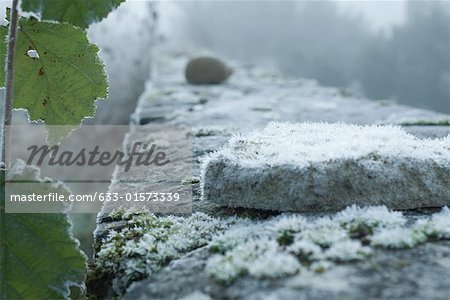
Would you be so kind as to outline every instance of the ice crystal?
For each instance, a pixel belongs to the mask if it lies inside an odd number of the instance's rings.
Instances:
[[[229,141],[227,146],[212,154],[210,158],[223,157],[232,162],[237,162],[243,166],[254,167],[269,164],[273,165],[292,164],[300,166],[305,166],[312,162],[325,161],[337,159],[357,159],[375,153],[382,157],[414,157],[418,159],[432,159],[441,160],[450,155],[450,150],[448,146],[450,138],[420,140],[404,131],[401,127],[390,125],[368,125],[364,126],[341,123],[286,123],[272,122],[264,130],[248,133],[244,135],[235,135]]]
[[[321,247],[314,243],[309,240],[299,238],[301,239],[296,239],[291,245],[286,248],[287,251],[294,254],[299,257],[306,259],[310,259],[309,260],[322,257],[322,251]]]
[[[258,278],[276,278],[290,276],[308,269],[314,272],[323,272],[333,267],[334,263],[342,263],[364,259],[373,253],[372,247],[391,248],[413,247],[424,242],[450,238],[450,211],[446,206],[442,211],[427,218],[420,218],[412,224],[408,224],[402,213],[391,211],[382,206],[361,208],[352,206],[336,214],[308,220],[300,214],[284,214],[264,220],[251,220],[234,217],[218,218],[201,213],[196,213],[188,217],[175,217],[171,216],[159,217],[152,215],[133,215],[126,223],[125,228],[109,232],[96,256],[97,265],[106,273],[115,274],[120,286],[126,286],[133,281],[155,273],[172,261],[197,248],[206,247],[212,255],[207,260],[205,271],[214,279],[225,284],[230,284],[240,276],[250,276]]]
[[[426,236],[435,239],[450,239],[450,210],[448,207],[444,207],[441,212],[434,214],[430,219],[422,220],[418,220],[416,224],[416,229],[424,232]]]
[[[187,252],[207,244],[212,238],[212,236],[230,226],[227,222],[201,213],[196,213],[189,217],[185,218],[168,216],[169,217],[159,217],[152,215],[135,215],[127,221],[127,226],[119,232],[117,231],[112,231],[108,234],[96,256],[98,265],[102,268],[104,272],[109,272],[123,275],[122,282],[127,283],[134,278],[139,278],[144,274],[148,275],[158,271],[165,265],[172,260],[177,258]]]
[[[231,282],[238,276],[245,273],[258,278],[273,278],[295,274],[300,269],[300,264],[295,257],[285,252],[279,250],[279,246],[277,242],[268,238],[256,239],[240,245],[226,254],[214,256],[208,263],[206,268],[208,273],[215,278],[221,281],[227,282]]]
[[[287,216],[283,215],[282,217],[276,218],[266,226],[268,232],[274,235],[279,243],[284,245],[288,245],[292,243],[294,239],[294,234],[299,232],[303,230],[307,227],[307,223],[306,219],[300,216],[295,215],[291,215]]]
[[[322,247],[327,247],[339,241],[347,239],[348,237],[346,230],[342,228],[339,224],[330,218],[326,217],[318,219],[314,224],[310,224],[306,230],[300,234],[302,238],[307,239]]]
[[[353,230],[359,226],[357,225],[363,224],[368,226],[372,229],[376,227],[402,226],[406,223],[406,219],[401,212],[395,212],[390,210],[384,206],[377,206],[365,207],[361,208],[356,206],[357,205],[352,205],[337,214],[334,218],[338,222],[348,229]]]
[[[356,240],[342,240],[337,242],[332,245],[324,252],[323,257],[330,260],[341,262],[357,260],[363,259],[367,257],[371,254],[371,249],[368,247],[362,246],[361,242]]]
[[[415,246],[420,243],[425,242],[427,238],[424,232],[415,230],[411,228],[401,227],[395,227],[393,228],[383,228],[378,230],[370,237],[371,245],[376,246],[381,246],[387,248],[410,248]]]

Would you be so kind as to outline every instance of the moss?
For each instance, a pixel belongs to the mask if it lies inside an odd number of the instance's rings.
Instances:
[[[309,269],[314,272],[317,273],[323,273],[331,268],[333,265],[331,262],[324,260],[313,263],[313,264],[310,265]]]
[[[114,214],[123,217],[128,216],[124,227],[108,234],[96,255],[96,263],[89,275],[89,287],[103,292],[112,286],[114,280],[114,295],[120,295],[131,282],[142,279],[159,271],[173,260],[195,249],[206,246],[211,254],[207,262],[205,270],[212,278],[223,284],[230,284],[241,276],[250,276],[258,278],[280,278],[293,275],[305,268],[315,272],[324,272],[336,263],[344,263],[366,259],[372,252],[373,247],[390,248],[411,247],[424,242],[450,238],[450,210],[446,208],[429,218],[421,219],[410,225],[401,213],[391,211],[384,207],[374,207],[360,208],[353,206],[331,217],[327,216],[308,221],[299,214],[285,214],[264,219],[247,219],[239,217],[229,217],[219,218],[200,213],[196,213],[188,217],[158,216],[147,214],[128,214],[120,210]]]
[[[191,178],[186,178],[180,182],[184,185],[196,184],[200,183],[200,178],[196,177],[189,177]]]
[[[441,120],[425,120],[409,121],[403,122],[398,125],[405,126],[450,126],[450,119],[443,119]]]
[[[434,239],[438,236],[442,239],[450,237],[450,210],[446,209],[430,218],[417,223],[412,226],[406,224],[406,220],[400,212],[393,212],[384,207],[372,207],[360,208],[353,206],[331,217],[324,217],[308,222],[303,222],[302,217],[298,215],[282,216],[263,221],[253,230],[246,232],[247,238],[239,237],[236,243],[220,244],[214,243],[210,250],[220,255],[214,255],[207,263],[206,270],[214,279],[224,284],[230,284],[243,274],[255,277],[271,278],[288,275],[295,273],[295,269],[284,269],[287,260],[292,265],[299,264],[298,270],[305,267],[312,271],[321,273],[332,267],[334,263],[345,263],[362,260],[372,255],[374,246],[386,249],[408,246],[412,247],[420,243]],[[290,261],[295,256],[296,262]]]
[[[86,281],[87,297],[92,300],[109,298],[108,295],[111,290],[112,281],[115,275],[110,272],[106,272],[101,268],[99,268],[95,265],[91,264],[88,269]]]
[[[352,238],[361,240],[363,243],[365,245],[369,243],[367,237],[373,234],[373,227],[368,225],[369,224],[361,223],[355,223],[357,224],[353,224],[348,228],[349,236]]]
[[[294,236],[295,232],[291,230],[283,230],[279,235],[276,240],[282,246],[287,246],[292,244],[294,240]]]
[[[136,215],[140,215],[142,212],[139,211],[134,209],[126,209],[123,207],[120,207],[116,208],[110,213],[108,218],[106,219],[110,221],[115,221],[128,220],[132,219],[132,217]]]
[[[133,281],[140,280],[156,272],[173,260],[188,252],[205,245],[211,240],[213,235],[225,229],[229,224],[219,219],[215,219],[202,213],[197,213],[186,218],[169,216],[161,217],[150,214],[130,214],[125,227],[117,231],[111,231],[105,239],[96,255],[96,261],[95,270],[92,282],[98,280],[109,281],[106,285],[112,286],[110,280],[115,280],[114,289],[115,295],[120,295]],[[114,213],[116,217],[124,217],[123,210]]]
[[[123,216],[124,215],[126,210],[125,209],[124,207],[121,207],[114,209],[109,215],[112,221],[122,220]]]
[[[197,128],[193,130],[191,135],[195,137],[207,137],[212,136],[225,135],[229,134],[227,131],[227,130],[220,128]]]

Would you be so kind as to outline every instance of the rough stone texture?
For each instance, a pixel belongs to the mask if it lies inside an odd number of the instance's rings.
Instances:
[[[450,204],[450,137],[433,140],[419,140],[403,131],[400,127],[386,126],[358,126],[345,124],[311,123],[294,124],[284,123],[271,123],[263,131],[233,137],[225,147],[210,156],[205,165],[202,174],[204,200],[230,207],[242,207],[280,211],[309,211],[340,210],[351,204],[366,205],[383,205],[395,209],[413,209],[421,207],[437,207]]]
[[[145,168],[132,166],[127,172],[124,172],[125,165],[116,168],[109,191],[113,193],[120,193],[120,195],[131,194],[136,193],[139,188],[139,193],[179,193],[180,202],[129,201],[122,199],[110,203],[109,209],[119,208],[121,207],[156,213],[190,214],[192,210],[192,190],[189,184],[184,183],[185,180],[191,178],[191,139],[186,137],[190,133],[190,129],[183,126],[167,126],[147,124],[147,125],[136,127],[126,135],[126,141],[127,145],[132,145],[136,142],[140,142],[144,144],[149,144],[153,143],[158,146],[157,151],[162,150],[171,161],[175,161],[178,163],[172,163],[165,166],[154,167],[154,165],[145,166]]]
[[[252,299],[256,300],[269,299],[414,299],[446,299],[450,291],[450,284],[448,280],[450,273],[450,241],[433,244],[426,244],[413,249],[399,250],[379,250],[370,258],[364,261],[348,265],[342,265],[320,274],[316,274],[309,276],[299,276],[290,280],[282,279],[260,280],[249,277],[245,277],[229,286],[221,285],[211,280],[203,271],[209,255],[207,249],[203,248],[196,250],[173,262],[157,274],[141,282],[136,283],[130,287],[124,299],[177,299],[198,290],[202,291],[213,299]]]
[[[187,81],[192,84],[219,84],[226,80],[230,76],[232,72],[230,68],[226,64],[220,60],[216,58],[203,56],[204,57],[198,57],[190,60],[186,66],[185,72],[185,76]]]
[[[283,78],[275,72],[232,65],[235,72],[228,82],[219,86],[194,86],[186,84],[182,70],[188,60],[177,52],[169,55],[160,55],[154,66],[154,79],[140,98],[132,120],[136,124],[173,124],[192,126],[192,171],[194,177],[200,177],[200,163],[206,155],[225,145],[232,134],[263,129],[271,120],[294,122],[312,121],[343,122],[361,124],[411,123],[417,120],[425,120],[432,123],[447,119],[447,115],[398,105],[385,101],[370,101],[336,88],[321,87],[315,81]],[[335,299],[340,297],[354,299],[446,299],[450,293],[450,245],[448,241],[436,243],[427,243],[412,249],[394,250],[377,250],[372,257],[361,262],[346,264],[310,278],[301,278],[296,284],[286,279],[259,279],[244,277],[227,286],[212,281],[203,270],[209,255],[207,249],[200,248],[174,261],[147,279],[134,283],[123,297],[127,299],[176,299],[200,292],[214,299],[312,299]],[[217,204],[201,200],[200,185],[195,182],[192,186],[194,201],[192,210],[206,212],[214,216],[228,214],[263,219],[272,213],[264,211],[220,208]],[[124,225],[124,221],[110,219],[109,214],[117,207],[107,203],[99,215],[96,234],[97,248],[107,233],[112,230],[120,230]],[[450,126],[413,126],[409,125],[404,129],[420,138],[443,137],[450,134]],[[313,218],[327,214],[322,212],[295,214]],[[417,215],[409,215],[408,220],[429,216],[429,212],[425,211]],[[115,178],[127,181],[127,174],[118,172]],[[137,192],[143,190],[145,186],[136,185],[128,188]],[[133,176],[139,176],[138,169]]]

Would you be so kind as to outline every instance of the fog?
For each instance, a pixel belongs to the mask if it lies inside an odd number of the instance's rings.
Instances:
[[[201,2],[172,2],[170,16],[160,18],[170,23],[161,25],[165,31],[166,38],[190,46],[210,50],[223,56],[253,64],[268,64],[278,68],[288,76],[302,77],[315,79],[324,85],[352,88],[372,99],[388,99],[403,104],[450,113],[450,2],[438,1],[387,1],[382,2],[366,1],[282,1],[278,2],[266,1],[236,2],[211,1]],[[168,14],[168,6],[161,12]]]

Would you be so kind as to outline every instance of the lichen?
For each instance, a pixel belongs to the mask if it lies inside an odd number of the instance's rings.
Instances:
[[[181,184],[186,185],[195,184],[200,183],[200,178],[196,177],[189,177],[184,179],[183,179],[181,183]]]
[[[113,221],[126,220],[130,220],[134,216],[142,214],[140,210],[133,207],[127,208],[121,206],[117,208],[116,208],[109,213],[109,218]]]
[[[418,221],[411,226],[407,226],[407,221],[401,212],[392,211],[382,206],[360,208],[356,206],[352,206],[332,216],[327,216],[308,221],[300,215],[284,215],[267,220],[257,225],[267,230],[259,230],[256,236],[254,230],[241,231],[234,229],[221,235],[221,243],[214,242],[221,255],[215,255],[208,260],[206,270],[211,277],[223,283],[230,284],[240,276],[248,275],[259,278],[275,278],[294,274],[305,268],[315,272],[323,272],[331,268],[336,263],[346,263],[365,259],[372,255],[373,251],[372,247],[391,248],[399,248],[412,247],[429,240],[444,239],[450,238],[450,212],[447,208],[427,219]],[[232,242],[228,243],[224,241],[227,236]],[[290,260],[295,257],[296,263]],[[363,234],[357,230],[364,230]],[[245,235],[249,233],[251,237]],[[288,263],[291,268],[287,268]]]
[[[398,227],[392,228],[385,228],[378,230],[370,237],[371,245],[376,246],[381,246],[387,248],[411,248],[417,245],[426,241],[427,237],[425,233],[420,230],[416,230],[412,228]]]
[[[422,219],[417,221],[414,227],[416,230],[421,231],[430,239],[450,239],[450,210],[448,207],[444,207],[441,212],[434,214],[431,218],[427,219]]]
[[[112,284],[117,294],[124,290],[132,281],[139,280],[157,272],[171,261],[195,249],[206,247],[212,255],[207,260],[205,271],[215,280],[224,284],[230,284],[241,276],[249,276],[257,278],[281,278],[305,272],[324,272],[333,267],[335,263],[347,263],[365,259],[373,253],[374,248],[409,248],[428,241],[450,239],[450,210],[446,208],[428,218],[420,218],[410,225],[401,212],[394,212],[382,206],[361,208],[352,206],[336,214],[317,218],[307,218],[299,214],[283,214],[263,220],[253,220],[235,217],[217,218],[201,213],[195,213],[188,217],[158,216],[146,214],[136,214],[120,210],[113,213],[126,221],[126,226],[119,230],[110,231],[96,256],[97,271],[101,270],[102,278],[114,278]]]
[[[371,255],[372,250],[368,247],[362,246],[361,241],[355,240],[345,239],[347,240],[342,240],[337,242],[333,244],[324,252],[323,257],[329,260],[337,262],[345,262],[350,261],[361,260]]]
[[[208,216],[202,213],[196,213],[186,218],[169,216],[163,217],[148,214],[134,215],[127,222],[125,227],[119,231],[112,230],[103,242],[100,250],[96,255],[97,268],[101,269],[103,273],[115,274],[116,278],[112,284],[119,295],[132,281],[139,280],[159,271],[164,266],[171,261],[192,250],[206,245],[214,235],[228,227],[232,220],[226,221]]]
[[[232,283],[239,275],[248,274],[257,278],[275,278],[287,275],[292,275],[298,272],[300,264],[296,258],[292,255],[279,249],[279,243],[267,237],[259,239],[247,241],[233,249],[226,254],[213,256],[208,262],[206,268],[207,272],[216,279],[225,283]]]

